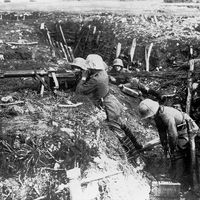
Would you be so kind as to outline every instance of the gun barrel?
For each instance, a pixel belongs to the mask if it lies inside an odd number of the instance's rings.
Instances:
[[[0,78],[12,78],[27,77],[34,77],[36,73],[39,75],[43,76],[48,75],[48,71],[42,70],[35,70],[37,71],[33,70],[10,70],[12,71],[8,71],[0,72]]]

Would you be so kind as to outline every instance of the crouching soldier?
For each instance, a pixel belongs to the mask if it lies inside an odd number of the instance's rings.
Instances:
[[[146,118],[153,117],[155,121],[158,131],[160,138],[161,143],[163,147],[165,154],[169,153],[171,161],[171,175],[174,180],[179,181],[185,184],[191,183],[190,164],[191,166],[190,157],[190,151],[188,134],[187,125],[187,120],[191,120],[192,124],[192,130],[198,132],[199,128],[195,122],[191,118],[189,115],[176,109],[172,107],[165,106],[159,105],[159,103],[150,99],[146,99],[141,101],[139,105],[139,111],[141,118],[145,119]]]
[[[123,109],[123,107],[121,103],[117,100],[115,96],[110,93],[109,84],[109,78],[107,73],[105,70],[105,64],[100,56],[96,54],[91,54],[87,56],[86,61],[86,68],[89,70],[82,72],[82,77],[80,81],[77,86],[76,91],[78,94],[87,95],[93,102],[96,106],[104,108],[105,111],[107,116],[107,122],[109,127],[116,135],[121,142],[124,138],[125,134],[128,135],[135,147],[136,148],[142,148],[140,144],[138,144],[135,138],[128,127],[127,127],[125,123],[122,123],[121,116]]]

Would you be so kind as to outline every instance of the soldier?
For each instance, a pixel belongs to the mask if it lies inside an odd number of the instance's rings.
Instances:
[[[130,95],[135,97],[139,97],[143,98],[143,95],[151,95],[156,98],[156,100],[160,101],[161,103],[164,99],[164,96],[161,95],[160,92],[157,91],[153,89],[146,86],[139,81],[139,79],[135,78],[133,78],[129,80],[129,83],[124,84],[120,84],[119,86],[123,92]]]
[[[77,59],[76,57],[72,63],[69,63],[69,67],[77,74],[77,80],[73,80],[66,82],[66,80],[64,79],[59,81],[61,82],[60,84],[61,89],[63,84],[64,86],[64,88],[70,88],[70,90],[75,91],[77,83],[78,83],[81,78],[81,73],[86,70],[87,70],[86,68],[85,61],[86,63],[85,59],[81,58],[82,57],[77,57]]]
[[[195,122],[191,118],[189,115],[176,109],[172,107],[165,106],[159,105],[159,103],[150,99],[146,99],[141,101],[139,105],[139,111],[141,118],[146,119],[144,118],[154,117],[155,122],[157,127],[160,138],[161,143],[163,147],[165,154],[169,153],[171,160],[171,169],[173,170],[171,174],[173,179],[181,182],[185,180],[189,183],[189,177],[190,161],[190,154],[189,145],[188,132],[187,127],[186,120],[191,120],[193,129],[193,131],[197,131],[200,129]]]
[[[151,95],[153,96],[160,101],[164,100],[163,99],[163,96],[157,91],[153,89],[146,86],[139,81],[139,79],[135,78],[130,78],[130,71],[129,71],[126,69],[124,69],[123,61],[120,59],[118,58],[113,61],[113,66],[111,70],[109,72],[109,78],[110,82],[119,86],[124,93],[134,97],[142,97],[142,95]]]
[[[125,123],[122,123],[121,116],[123,109],[123,107],[121,103],[117,100],[115,96],[110,93],[109,84],[109,78],[107,73],[105,70],[105,64],[100,56],[96,54],[91,54],[87,56],[86,61],[86,66],[88,70],[82,73],[82,77],[80,81],[77,86],[76,91],[77,93],[85,95],[88,95],[89,97],[94,103],[97,107],[103,107],[106,113],[107,117],[107,122],[110,129],[116,134],[120,141],[122,141],[125,135],[129,134],[129,138],[130,137],[132,142],[135,146],[137,148],[142,148],[140,144],[138,144],[136,140],[132,134],[130,130],[126,125]]]
[[[126,68],[125,70],[124,68],[123,61],[120,59],[118,58],[114,60],[113,63],[112,69],[108,72],[109,74],[109,78],[110,82],[117,85],[127,83],[129,79],[129,77],[123,72],[127,72]]]

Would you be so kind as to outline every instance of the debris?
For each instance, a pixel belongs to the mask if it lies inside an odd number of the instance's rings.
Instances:
[[[25,40],[20,40],[17,42],[6,42],[6,44],[11,45],[36,45],[39,43],[37,42],[29,42]]]
[[[29,113],[30,112],[32,114],[36,112],[36,110],[31,103],[27,102],[26,101],[26,105]]]
[[[62,104],[58,104],[58,107],[63,108],[70,108],[77,107],[83,104],[84,103],[78,102],[80,103],[66,105]]]
[[[24,104],[26,102],[22,101],[14,101],[16,102],[8,103],[0,104],[0,106],[8,106],[20,104]]]
[[[180,189],[181,184],[180,183],[176,183],[163,181],[153,181],[151,184],[151,189],[152,187],[150,195],[153,198],[161,198],[166,199],[164,198],[171,199],[179,199],[180,197],[180,191],[181,187]]]
[[[52,125],[56,127],[58,127],[59,126],[57,122],[53,121],[52,120]]]
[[[74,130],[69,128],[60,128],[61,131],[65,132],[71,137],[75,136],[74,135]]]
[[[9,103],[14,101],[12,96],[8,95],[10,96],[3,97],[2,96],[1,101],[5,103]]]
[[[4,55],[2,54],[0,54],[0,60],[4,60]]]
[[[60,164],[56,162],[54,165],[54,169],[56,170],[60,169]]]
[[[18,116],[19,115],[23,115],[24,114],[24,110],[20,107],[16,105],[13,105],[7,109],[7,112],[11,115]]]

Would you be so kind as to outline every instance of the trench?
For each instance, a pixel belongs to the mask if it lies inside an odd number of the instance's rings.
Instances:
[[[34,38],[38,39],[39,43],[36,47],[18,46],[13,49],[8,45],[3,49],[4,59],[4,63],[1,63],[3,69],[28,69],[30,68],[39,69],[43,67],[42,61],[48,61],[55,62],[62,59],[66,56],[62,50],[62,46],[65,42],[58,26],[62,26],[64,37],[68,46],[72,49],[75,57],[81,57],[86,58],[87,54],[95,53],[101,55],[106,63],[111,66],[116,54],[116,45],[119,41],[122,46],[120,57],[126,66],[130,64],[130,57],[129,50],[133,39],[136,38],[137,44],[131,70],[145,70],[145,49],[152,41],[154,45],[150,57],[150,71],[153,71],[161,67],[163,70],[180,68],[182,63],[187,62],[189,58],[190,47],[192,44],[194,51],[194,58],[198,58],[200,53],[199,42],[198,38],[192,37],[188,38],[184,36],[178,37],[174,37],[173,28],[166,39],[164,35],[156,36],[151,32],[153,28],[148,32],[144,25],[156,28],[158,34],[163,31],[162,27],[157,27],[154,15],[145,16],[125,15],[120,15],[109,13],[102,13],[95,15],[71,15],[66,19],[65,13],[49,15],[45,13],[32,13],[23,20],[23,15],[21,16],[14,13],[9,14],[5,13],[2,17],[3,19],[2,24],[6,21],[13,23],[22,23],[27,26],[36,20],[36,22],[33,26]],[[149,152],[147,152],[140,157],[146,164],[145,169],[150,175],[153,180],[169,180],[167,172],[169,165],[165,160],[161,147],[159,147]],[[186,85],[186,80],[167,80],[140,78],[148,84],[155,81],[159,84],[151,86],[157,89],[164,89],[165,92],[170,92],[177,87],[179,91],[174,99],[169,99],[167,105],[171,105],[176,101],[181,102],[184,109],[186,97],[184,97]],[[96,149],[90,149],[81,139],[76,146],[86,151],[84,157],[88,163],[91,156],[96,154]],[[66,147],[62,145],[61,152],[56,153],[62,155],[59,159],[63,159],[63,156],[73,157],[68,165],[70,169],[74,161],[73,154],[73,150],[68,149],[68,154],[63,153]],[[173,21],[173,17],[158,15],[156,19],[162,23]],[[32,33],[25,32],[21,35],[30,39]],[[53,47],[49,46],[47,30],[51,38]],[[183,22],[185,18],[177,17],[178,24]],[[200,118],[196,112],[194,118],[198,123]],[[78,159],[82,160],[80,163],[84,165],[88,165],[82,159],[80,154]],[[45,21],[45,29],[38,28]],[[52,49],[55,54],[56,59],[52,59]],[[67,55],[68,62],[72,62],[71,57]],[[195,26],[195,30],[199,33],[199,26]],[[17,83],[10,81],[12,86]],[[15,140],[15,138],[10,139],[8,135],[8,140]],[[138,24],[145,23],[140,27]],[[52,135],[52,140],[56,139]],[[22,87],[20,84],[16,87]],[[72,146],[72,149],[77,147]],[[22,61],[23,65],[19,62]],[[35,83],[34,86],[38,87]],[[186,29],[184,31],[190,31]]]

